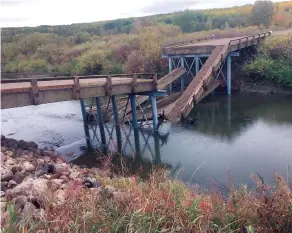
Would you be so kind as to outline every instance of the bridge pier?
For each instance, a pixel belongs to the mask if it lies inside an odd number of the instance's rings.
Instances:
[[[227,59],[227,95],[231,95],[231,56],[232,55],[228,54]]]
[[[84,128],[85,135],[86,139],[86,143],[88,148],[91,148],[90,138],[89,129],[87,124],[86,113],[85,101],[82,99],[80,99],[80,103],[82,116]]]
[[[140,156],[140,152],[141,152],[140,148],[139,131],[138,125],[136,103],[136,99],[135,94],[130,94],[130,102],[131,106],[132,120],[132,125],[134,133],[135,147],[135,149],[136,155]]]
[[[182,75],[180,79],[181,79],[181,91],[184,91],[184,75]],[[180,59],[181,65],[181,67],[184,67],[184,59],[183,55]]]
[[[172,58],[171,57],[167,58],[169,59],[169,74],[172,70]],[[172,83],[170,83],[168,87],[169,94],[171,94],[172,90]]]
[[[100,134],[102,146],[103,149],[106,149],[106,139],[104,127],[104,122],[103,118],[101,102],[100,101],[100,97],[97,97],[95,98],[96,102],[96,107],[98,118]]]
[[[111,98],[112,102],[113,110],[114,119],[116,132],[117,142],[117,149],[120,154],[122,153],[122,141],[120,125],[118,109],[117,104],[116,96],[114,94]]]

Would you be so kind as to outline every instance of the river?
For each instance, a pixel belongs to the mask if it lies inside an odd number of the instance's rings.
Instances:
[[[148,133],[141,135],[139,140],[143,151],[142,156],[145,160],[154,161],[171,166],[177,177],[187,183],[198,184],[203,187],[209,187],[214,182],[227,185],[230,172],[232,179],[235,184],[244,183],[254,186],[249,174],[254,173],[261,176],[266,183],[273,183],[273,172],[279,172],[286,178],[292,179],[292,169],[287,170],[288,166],[292,167],[292,97],[277,95],[264,96],[258,95],[233,95],[232,97],[222,96],[214,96],[196,106],[190,114],[190,118],[195,120],[194,124],[182,124],[172,125],[166,122],[160,129],[160,138],[150,136],[147,142]],[[72,151],[77,155],[84,153],[87,147],[79,102],[75,101],[64,102],[2,110],[1,133],[6,136],[29,141],[34,141],[42,147],[54,147],[61,153],[65,154]],[[132,133],[129,137],[129,143],[125,147],[125,153],[131,157],[133,153],[134,137]],[[88,165],[93,165],[88,156],[94,157],[94,154],[86,155],[77,159]],[[129,133],[129,127],[125,126],[123,133]],[[113,127],[109,123],[109,128]],[[155,138],[157,143],[155,148]]]

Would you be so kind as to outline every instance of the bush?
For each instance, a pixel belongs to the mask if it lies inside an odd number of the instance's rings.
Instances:
[[[262,79],[266,79],[273,82],[283,86],[292,87],[292,67],[284,61],[280,60],[275,60],[268,58],[259,58],[249,64],[245,65],[243,69],[252,79],[257,80]]]
[[[48,71],[48,67],[45,60],[39,59],[32,59],[28,60],[10,63],[5,66],[4,71],[7,72],[46,72]]]
[[[260,52],[257,58],[252,62],[244,66],[243,69],[251,78],[255,80],[262,79],[266,79],[277,84],[288,87],[292,87],[292,35],[288,36],[277,36],[269,38],[261,45]]]

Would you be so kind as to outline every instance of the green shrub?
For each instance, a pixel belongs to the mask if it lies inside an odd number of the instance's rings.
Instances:
[[[274,60],[270,58],[259,58],[249,64],[245,65],[243,69],[252,79],[257,80],[262,79],[266,79],[273,82],[283,86],[292,87],[292,68],[286,61],[280,60]]]
[[[44,72],[48,71],[48,67],[45,60],[39,59],[28,59],[30,60],[26,60],[17,62],[13,62],[6,65],[4,69],[5,72]]]

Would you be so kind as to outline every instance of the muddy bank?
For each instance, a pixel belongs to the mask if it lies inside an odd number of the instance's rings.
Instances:
[[[49,200],[52,201],[52,205],[60,205],[70,197],[70,189],[73,185],[76,188],[87,189],[91,192],[100,193],[112,196],[119,195],[119,191],[112,187],[104,184],[97,179],[97,177],[105,177],[112,176],[109,171],[101,170],[97,168],[87,169],[68,163],[65,159],[58,156],[55,150],[46,148],[40,149],[37,144],[33,142],[19,141],[1,136],[1,225],[5,225],[9,217],[9,212],[8,207],[11,203],[14,209],[21,217],[38,219],[45,215],[44,203]]]
[[[264,95],[273,94],[279,94],[288,95],[292,94],[292,88],[283,87],[273,83],[266,80],[254,80],[242,72],[240,68],[237,70],[232,70],[232,91],[234,92],[238,92],[246,94],[260,94]]]

